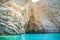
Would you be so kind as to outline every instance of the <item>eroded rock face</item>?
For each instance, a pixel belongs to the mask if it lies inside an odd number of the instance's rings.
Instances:
[[[30,27],[26,27],[29,29],[26,31],[30,33],[31,30],[32,33],[36,33],[47,32],[60,32],[60,0],[40,0],[35,3],[32,2],[32,4],[31,8],[32,6],[31,11],[32,17],[31,15],[30,19],[28,26]]]
[[[30,0],[0,0],[0,34],[18,34],[27,32],[30,33],[35,33],[48,32],[60,32],[60,0],[39,0],[35,3],[34,3]],[[30,2],[31,2],[31,3],[30,4]]]
[[[29,12],[28,8],[29,10],[28,6],[29,7],[28,5],[30,4],[30,0],[26,1],[28,0],[0,0],[0,34],[20,34],[21,32],[21,28],[23,28],[26,22],[27,23],[29,19],[29,17],[28,14],[29,16],[28,10]]]

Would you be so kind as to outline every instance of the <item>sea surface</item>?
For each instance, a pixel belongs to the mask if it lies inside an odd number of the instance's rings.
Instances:
[[[0,36],[0,40],[60,40],[60,33],[49,33],[45,34],[27,34],[15,35],[4,36]]]

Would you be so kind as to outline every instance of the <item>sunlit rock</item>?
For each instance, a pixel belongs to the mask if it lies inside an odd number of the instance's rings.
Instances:
[[[16,34],[27,33],[25,32],[30,33],[38,33],[51,32],[60,32],[60,1],[58,0],[0,0],[0,34]]]
[[[38,32],[36,33],[47,32],[60,32],[60,0],[40,0],[35,3],[33,1],[31,7],[32,7],[31,10],[31,15],[30,20],[28,24],[29,27],[26,28],[28,28],[27,32],[28,32],[32,31],[30,32],[34,33]]]
[[[22,33],[21,30],[22,30],[21,27],[24,27],[25,23],[27,23],[29,19],[29,15],[28,17],[29,13],[28,14],[29,9],[28,7],[30,7],[28,5],[30,4],[30,0],[26,1],[28,0],[0,0],[0,34],[18,34]]]

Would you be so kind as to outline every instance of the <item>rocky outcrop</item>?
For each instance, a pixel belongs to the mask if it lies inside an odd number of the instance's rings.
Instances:
[[[28,24],[27,29],[28,29],[27,32],[31,33],[35,33],[48,32],[60,32],[60,4],[59,6],[60,2],[59,0],[40,0],[35,3],[33,1],[32,4],[31,8],[32,6],[31,11],[31,15],[30,20]]]
[[[27,23],[29,19],[29,17],[28,14],[29,16],[28,10],[29,12],[28,8],[29,10],[28,6],[29,7],[28,5],[30,4],[30,0],[26,1],[28,0],[0,0],[0,34],[3,34],[1,35],[6,34],[18,34],[22,33],[22,29],[24,28],[25,23]]]
[[[39,0],[36,2],[35,3],[30,0],[0,0],[0,35],[3,34],[1,35],[6,34],[15,34],[28,33],[39,33],[52,32],[60,32],[60,0]]]

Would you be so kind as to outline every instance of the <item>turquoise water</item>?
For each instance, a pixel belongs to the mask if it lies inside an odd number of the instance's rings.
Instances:
[[[0,36],[0,40],[60,40],[60,33],[55,33],[51,34],[23,34],[19,35],[7,36]]]

